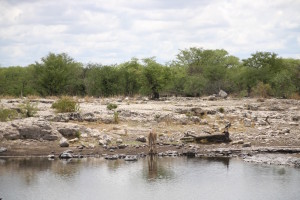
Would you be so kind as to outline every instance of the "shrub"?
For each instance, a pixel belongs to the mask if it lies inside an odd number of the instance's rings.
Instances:
[[[80,139],[81,135],[81,132],[79,131],[78,130],[75,134],[76,138]]]
[[[119,123],[119,114],[116,110],[114,113],[114,123],[117,123],[115,124]]]
[[[107,105],[107,109],[110,110],[116,109],[118,106],[116,104],[110,103]]]
[[[79,109],[79,105],[76,101],[69,97],[62,97],[62,98],[52,104],[52,108],[56,109],[56,111],[61,113],[70,112],[77,112]]]
[[[221,107],[217,110],[221,113],[224,113],[225,111],[223,107]]]
[[[265,98],[270,96],[272,92],[271,86],[268,84],[264,84],[263,82],[259,82],[256,86],[252,88],[252,93],[255,97],[256,96],[260,97]]]
[[[7,121],[12,120],[18,117],[18,114],[16,110],[8,109],[4,109],[2,105],[0,108],[0,121],[3,122]]]
[[[19,106],[20,108],[21,113],[23,117],[33,117],[37,112],[38,111],[37,104],[32,104],[28,101],[26,101],[26,102],[22,104]]]

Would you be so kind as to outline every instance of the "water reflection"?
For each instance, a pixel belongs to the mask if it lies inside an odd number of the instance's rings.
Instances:
[[[42,199],[73,199],[77,200],[86,199],[94,199],[99,196],[103,199],[212,199],[224,199],[224,195],[228,199],[299,199],[300,170],[296,169],[279,166],[263,166],[244,163],[236,159],[220,158],[200,158],[188,159],[184,157],[175,158],[169,157],[165,158],[161,158],[153,156],[144,159],[140,159],[136,162],[127,162],[123,160],[108,161],[102,158],[88,158],[67,160],[56,160],[50,161],[46,158],[14,159],[5,158],[0,160],[0,198],[7,199]]]
[[[206,158],[201,158],[201,160],[204,160],[208,162],[215,162],[220,163],[227,167],[228,168],[229,168],[230,160],[230,158],[226,157],[208,157]]]
[[[157,178],[158,177],[157,162],[157,157],[156,155],[152,155],[148,157],[148,180],[153,180]]]
[[[147,169],[145,166],[144,169],[144,176],[143,174],[144,179],[151,182],[155,182],[155,181],[164,179],[165,180],[170,180],[175,178],[175,174],[173,168],[176,164],[178,160],[175,159],[177,158],[160,158],[156,156],[150,156],[143,162],[147,161],[148,167],[148,170],[145,169]]]

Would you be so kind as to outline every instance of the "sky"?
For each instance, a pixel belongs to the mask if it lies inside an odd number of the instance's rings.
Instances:
[[[259,51],[275,52],[281,57],[288,57],[300,59],[300,0],[0,0],[0,66],[25,66],[38,62],[50,52],[57,53],[66,53],[77,61],[85,63],[118,64],[129,60],[134,57],[138,58],[155,57],[158,62],[163,63],[176,59],[176,55],[182,50],[192,47],[197,47],[207,49],[225,49],[231,54],[241,59],[250,57],[252,53]]]

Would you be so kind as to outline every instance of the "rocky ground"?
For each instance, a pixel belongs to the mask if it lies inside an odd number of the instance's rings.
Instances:
[[[83,155],[124,154],[148,153],[147,136],[152,129],[158,136],[158,153],[173,149],[180,154],[189,151],[193,151],[199,154],[210,154],[219,149],[225,149],[225,154],[236,151],[240,153],[244,151],[252,153],[266,148],[285,149],[294,150],[296,154],[300,147],[300,101],[283,99],[262,99],[246,98],[242,99],[209,97],[199,98],[192,98],[172,97],[153,102],[142,96],[141,98],[90,98],[78,99],[80,107],[79,113],[57,113],[51,107],[54,99],[28,99],[33,103],[37,103],[38,111],[34,117],[19,119],[7,122],[0,122],[0,156],[45,156],[52,153],[56,155],[67,149],[71,149],[76,153]],[[204,140],[199,143],[181,141],[187,133],[196,136],[222,133],[227,123],[231,123],[229,130],[231,143],[209,143]],[[10,108],[18,110],[19,106],[27,99],[1,99],[1,105],[5,108]],[[106,109],[109,103],[114,103],[118,105],[115,111]]]

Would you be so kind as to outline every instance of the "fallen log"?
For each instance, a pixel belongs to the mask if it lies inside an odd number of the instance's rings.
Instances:
[[[198,136],[193,135],[189,133],[187,133],[184,135],[186,136],[180,139],[186,142],[192,142],[194,141],[198,143],[223,143],[221,142],[227,143],[231,141],[231,139],[229,137],[229,132],[225,131],[222,133],[214,134]]]

